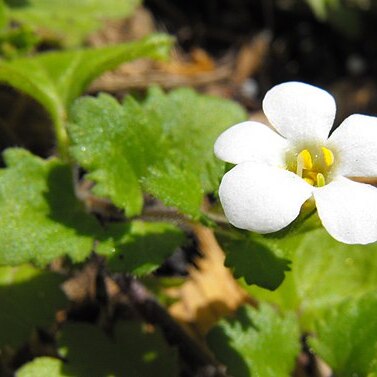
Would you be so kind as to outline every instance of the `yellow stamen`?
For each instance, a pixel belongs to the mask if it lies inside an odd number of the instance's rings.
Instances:
[[[310,179],[314,182],[316,182],[317,176],[317,172],[315,171],[306,171],[305,173],[305,177]]]
[[[302,177],[302,174],[304,169],[308,170],[312,169],[313,166],[312,157],[310,153],[307,149],[304,149],[298,154],[297,159],[297,169],[296,174]]]
[[[317,187],[322,187],[326,185],[324,184],[326,184],[324,175],[320,173],[318,173],[316,179],[317,177]]]
[[[334,161],[334,153],[333,155],[332,151],[325,147],[321,147],[321,148],[323,155],[326,166],[329,167],[333,165]]]
[[[303,178],[307,183],[313,186],[314,184],[314,180],[310,178]]]
[[[331,150],[326,147],[318,145],[313,145],[309,144],[307,148],[303,149],[297,149],[287,153],[287,170],[295,173],[309,184],[316,187],[322,187],[329,183],[332,177],[332,170],[335,163],[335,159],[336,157]]]

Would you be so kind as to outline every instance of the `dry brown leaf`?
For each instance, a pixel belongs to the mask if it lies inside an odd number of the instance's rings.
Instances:
[[[107,91],[112,93],[117,92],[122,92],[129,89],[145,89],[153,85],[158,85],[164,88],[173,88],[183,86],[192,86],[196,87],[206,85],[228,79],[232,73],[232,69],[230,65],[225,65],[217,66],[213,71],[204,71],[195,75],[190,75],[174,74],[163,70],[163,68],[150,61],[140,59],[135,62],[124,64],[114,71],[105,73],[90,86],[89,92]]]
[[[317,357],[315,358],[316,364],[316,376],[319,377],[330,377],[333,375],[333,371],[331,369],[324,361]]]
[[[209,72],[214,71],[216,66],[214,61],[203,49],[197,48],[192,50],[188,58],[183,58],[182,54],[175,53],[175,55],[169,62],[160,62],[161,69],[166,72],[179,75],[190,76],[194,76],[200,74],[204,72]]]
[[[111,44],[121,43],[126,41],[137,40],[142,38],[156,31],[153,17],[150,11],[143,7],[138,7],[131,18],[116,20],[110,20],[106,22],[103,28],[89,36],[88,40],[88,44],[94,47],[99,47]]]
[[[224,254],[217,242],[212,230],[203,226],[198,225],[194,225],[193,229],[198,241],[199,247],[203,257],[196,260],[197,268],[193,267],[189,268],[189,278],[182,286],[169,292],[179,300],[169,308],[170,314],[180,322],[188,326],[193,333],[200,336],[205,334],[219,319],[237,310],[238,307],[248,300],[248,296],[239,286],[228,269],[224,267]]]
[[[94,300],[96,295],[96,279],[98,272],[98,266],[94,263],[87,263],[81,271],[76,274],[71,278],[67,280],[62,284],[62,288],[67,297],[71,300],[70,301],[79,303],[88,300]]]
[[[176,49],[172,53],[168,62],[156,62],[146,59],[139,59],[134,62],[126,63],[118,67],[116,70],[107,72],[93,82],[88,92],[106,91],[111,92],[118,92],[133,88],[144,89],[154,84],[160,85],[165,88],[171,88],[183,86],[201,86],[229,79],[232,74],[232,68],[233,62],[229,60],[217,65],[214,61],[204,50],[198,49],[193,50],[189,56]]]
[[[107,91],[113,93],[135,88],[140,89],[145,89],[151,85],[156,84],[166,88],[172,88],[182,86],[200,86],[230,78],[232,74],[232,68],[233,62],[218,65],[214,61],[204,50],[197,48],[187,54],[178,49],[173,50],[172,55],[169,62],[155,62],[145,59],[140,59],[135,62],[126,63],[120,66],[115,70],[104,74],[91,85],[89,92]],[[112,43],[118,43],[131,40],[137,40],[157,30],[155,24],[152,14],[145,7],[140,7],[130,19],[124,20],[109,21],[103,29],[93,34],[88,41],[90,45],[98,47]]]
[[[242,46],[236,58],[234,75],[232,77],[232,81],[236,84],[240,84],[250,77],[255,75],[259,70],[262,66],[264,62],[269,49],[270,44],[272,37],[271,33],[265,31],[260,33],[254,37],[251,41]]]

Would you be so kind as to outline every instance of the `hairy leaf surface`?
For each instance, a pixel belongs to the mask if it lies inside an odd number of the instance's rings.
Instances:
[[[371,373],[376,371],[377,361],[377,323],[376,319],[377,305],[377,292],[372,292],[353,300],[349,300],[328,309],[323,317],[316,322],[315,327],[316,336],[311,337],[310,343],[314,349],[330,366],[334,370],[335,374],[344,377],[367,376]]]
[[[376,291],[377,283],[377,244],[361,245],[346,245],[335,240],[323,229],[318,229],[305,234],[287,238],[281,241],[281,246],[291,250],[288,257],[292,260],[291,269],[282,285],[276,291],[271,292],[255,287],[245,287],[258,298],[270,301],[279,305],[282,309],[299,311],[301,315],[301,321],[304,328],[311,330],[315,319],[321,317],[326,309],[346,300],[353,300],[367,292]]]
[[[77,199],[74,192],[71,168],[56,158],[43,160],[22,149],[9,149],[3,154],[8,168],[0,170],[0,265],[14,265],[31,262],[41,265],[45,265],[57,257],[66,255],[76,262],[84,260],[92,251],[94,237],[102,235],[102,230],[94,217],[86,213],[82,204]]]
[[[210,347],[220,361],[226,365],[230,374],[239,377],[261,376],[266,377],[289,377],[294,368],[296,358],[300,350],[299,331],[296,316],[292,313],[287,313],[283,318],[270,306],[264,303],[258,310],[248,306],[242,307],[238,312],[236,317],[222,320],[209,334],[208,339]]]
[[[144,189],[165,203],[196,219],[201,216],[200,207],[204,193],[216,190],[224,167],[223,163],[216,161],[213,152],[213,144],[216,138],[225,128],[243,119],[245,115],[242,109],[232,102],[201,95],[189,89],[180,89],[164,94],[161,90],[153,88],[144,103],[139,103],[128,97],[123,105],[119,105],[111,96],[101,95],[97,99],[83,98],[75,102],[72,111],[72,123],[69,127],[69,132],[73,142],[72,155],[89,172],[88,178],[96,182],[94,192],[98,195],[110,198],[118,206],[126,210],[126,214],[130,216],[140,213],[143,202],[142,193]]]
[[[276,289],[284,280],[286,272],[290,270],[290,260],[281,257],[282,253],[276,241],[249,234],[241,239],[235,239],[220,237],[222,246],[226,255],[225,263],[227,267],[231,268],[236,278],[243,278],[250,285],[254,284],[258,286],[272,290]]]

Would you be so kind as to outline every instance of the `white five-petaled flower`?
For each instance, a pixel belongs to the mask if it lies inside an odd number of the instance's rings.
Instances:
[[[273,87],[266,95],[263,101],[263,109],[266,116],[277,132],[262,123],[249,121],[238,124],[230,128],[220,135],[215,144],[215,153],[218,158],[237,165],[224,175],[219,190],[220,199],[228,220],[236,227],[262,233],[268,233],[278,231],[290,224],[298,215],[304,202],[313,197],[323,225],[334,238],[342,242],[352,244],[367,244],[377,240],[377,188],[365,183],[357,182],[357,178],[377,177],[377,117],[355,114],[350,116],[328,137],[335,117],[336,107],[334,99],[329,93],[316,87],[298,82],[288,82]]]

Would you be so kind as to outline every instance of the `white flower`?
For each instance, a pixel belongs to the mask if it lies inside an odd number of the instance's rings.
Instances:
[[[335,116],[336,108],[334,98],[324,90],[307,84],[296,82],[288,82],[274,87],[267,93],[263,101],[263,111],[277,132],[258,122],[248,121],[233,126],[220,135],[215,144],[215,153],[218,158],[237,165],[224,175],[219,190],[220,199],[228,220],[236,227],[262,233],[275,232],[289,225],[298,215],[304,202],[313,197],[323,225],[334,238],[342,242],[352,244],[365,244],[377,241],[377,188],[368,184],[358,182],[351,179],[377,176],[377,117],[356,114],[349,117],[328,137]]]

